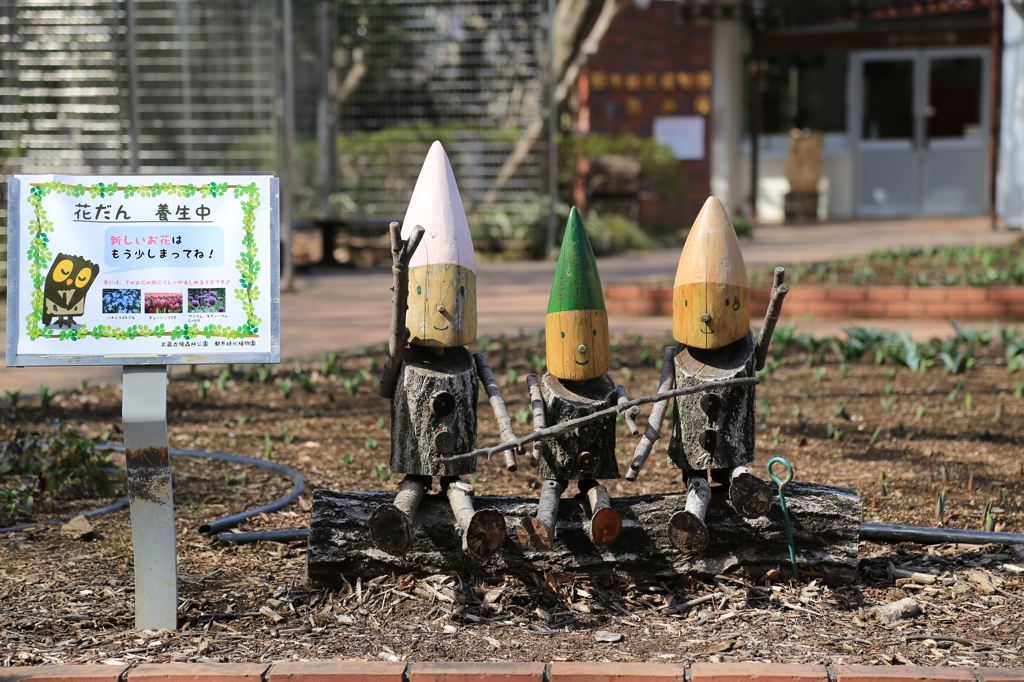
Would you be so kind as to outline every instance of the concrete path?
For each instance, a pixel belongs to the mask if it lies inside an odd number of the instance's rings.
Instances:
[[[357,270],[323,269],[297,277],[295,291],[282,294],[282,357],[288,359],[386,342],[389,333],[391,273],[389,267]],[[742,244],[747,267],[777,263],[814,262],[890,248],[959,245],[1007,245],[1020,236],[1020,232],[992,231],[985,218],[969,218],[836,223],[805,226],[764,226],[756,228],[755,238]],[[553,261],[478,262],[478,329],[481,336],[513,335],[542,329],[554,266]],[[41,368],[6,368],[0,356],[0,391],[20,390],[26,395],[36,393],[43,384],[55,390],[73,386],[79,377],[94,382],[120,382],[121,367]],[[678,247],[658,251],[630,253],[597,259],[603,284],[672,278],[680,253]],[[897,320],[817,321],[799,321],[800,330],[818,334],[835,333],[852,324],[910,331],[921,340],[952,331],[947,323]],[[650,336],[665,335],[672,325],[669,317],[611,316],[611,333],[634,332]],[[0,299],[0,331],[6,323],[6,298]]]

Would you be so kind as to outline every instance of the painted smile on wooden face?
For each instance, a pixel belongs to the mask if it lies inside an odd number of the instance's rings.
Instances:
[[[546,320],[546,338],[548,371],[561,380],[584,381],[598,377],[608,371],[610,350],[608,339],[607,314],[602,310],[578,310],[548,313]]]
[[[745,335],[749,326],[749,293],[747,288],[724,284],[699,282],[676,286],[673,292],[673,336],[681,343],[707,349],[717,348],[728,344]]]
[[[408,309],[406,323],[410,331],[410,344],[437,347],[456,347],[471,343],[476,337],[476,273],[456,264],[433,264],[409,268],[409,281]]]

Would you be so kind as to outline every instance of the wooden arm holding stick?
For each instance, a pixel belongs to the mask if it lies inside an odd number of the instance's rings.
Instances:
[[[626,480],[634,481],[652,450],[654,445],[661,435],[661,425],[669,403],[667,399],[656,403],[652,409],[644,435],[636,447],[633,458],[625,476]],[[662,370],[659,382],[658,394],[663,394],[671,390],[675,378],[674,367],[674,359],[678,351],[677,347],[669,346],[664,349]]]
[[[486,390],[499,427],[503,445],[516,442],[516,435],[513,428],[511,419],[497,383],[484,355],[480,353],[474,353],[473,357],[476,364],[478,375]],[[516,455],[521,452],[521,446],[517,445],[505,450],[505,463],[508,471],[513,472],[517,470]]]
[[[789,290],[789,285],[784,283],[784,268],[778,266],[775,271],[772,291],[764,322],[760,330],[755,350],[755,371],[761,371],[764,366],[772,336],[780,315],[783,301]]]
[[[530,396],[533,413],[533,419],[534,431],[541,430],[547,427],[546,420],[545,406],[539,383],[539,379],[535,373],[530,373],[526,378]],[[533,450],[530,461],[531,466],[535,468],[539,466],[539,463],[546,445],[543,440],[538,440],[533,443]]]
[[[393,397],[399,369],[401,356],[409,337],[409,331],[406,325],[406,316],[408,307],[409,263],[425,232],[422,226],[416,225],[407,241],[401,238],[401,228],[398,222],[391,222],[389,227],[393,260],[392,317],[388,351],[385,361],[378,391],[381,396],[389,399]]]
[[[664,401],[679,396],[699,393],[718,388],[755,385],[760,381],[755,377],[742,377],[721,381],[704,383],[699,385],[670,390],[663,393],[644,396],[600,410],[585,416],[563,422],[553,426],[537,430],[528,435],[513,441],[509,441],[490,448],[478,449],[468,453],[447,457],[436,457],[431,460],[440,463],[448,463],[478,457],[489,457],[499,453],[518,448],[542,439],[550,439],[568,433],[581,426],[630,409],[643,404]]]
[[[635,422],[635,418],[641,411],[639,406],[635,406],[625,411],[624,418],[627,427],[630,431],[631,435],[635,436],[639,434],[639,430]],[[628,396],[624,387],[620,385],[616,385],[616,390],[617,398],[616,403],[621,404],[629,401]]]

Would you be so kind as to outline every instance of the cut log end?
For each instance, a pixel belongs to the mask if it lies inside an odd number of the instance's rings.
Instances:
[[[401,557],[406,555],[411,549],[413,545],[413,527],[410,519],[402,510],[392,504],[382,504],[374,511],[369,520],[370,536],[375,547],[394,556]]]
[[[743,517],[747,519],[761,518],[769,511],[771,504],[772,489],[767,482],[750,473],[744,473],[732,479],[729,490],[730,500],[735,510]]]
[[[686,511],[681,511],[674,513],[669,522],[669,536],[672,543],[681,553],[688,555],[694,555],[702,553],[708,544],[708,533],[706,525],[693,513]]]
[[[464,541],[464,549],[473,558],[482,562],[490,558],[498,549],[504,541],[507,534],[504,516],[498,511],[494,509],[484,509],[476,512],[465,532]]]
[[[529,550],[537,552],[548,552],[554,544],[554,531],[545,524],[534,517],[527,517],[522,519],[516,529],[516,536],[520,545]]]
[[[620,514],[611,507],[604,507],[595,513],[590,522],[590,536],[595,546],[604,547],[611,545],[618,537],[622,527],[622,522]]]

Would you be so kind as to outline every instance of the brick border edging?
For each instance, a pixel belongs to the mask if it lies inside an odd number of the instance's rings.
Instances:
[[[579,663],[569,662],[535,663],[386,662],[359,660],[285,661],[273,663],[147,663],[133,668],[126,665],[37,666],[0,669],[0,682],[27,680],[34,682],[469,682],[500,678],[504,682],[932,682],[1024,682],[1024,668],[854,665],[835,665],[776,664],[756,662],[675,664],[669,663]]]
[[[946,320],[950,319],[967,320],[993,319],[998,320],[1024,320],[1024,287],[998,287],[944,286],[928,287],[894,286],[838,286],[794,285],[785,299],[782,317],[812,316],[818,318],[850,319],[857,318]],[[652,316],[672,314],[672,287],[626,284],[604,286],[605,305],[609,313]],[[750,292],[751,317],[761,317],[766,311],[770,295],[770,287],[751,287]]]

